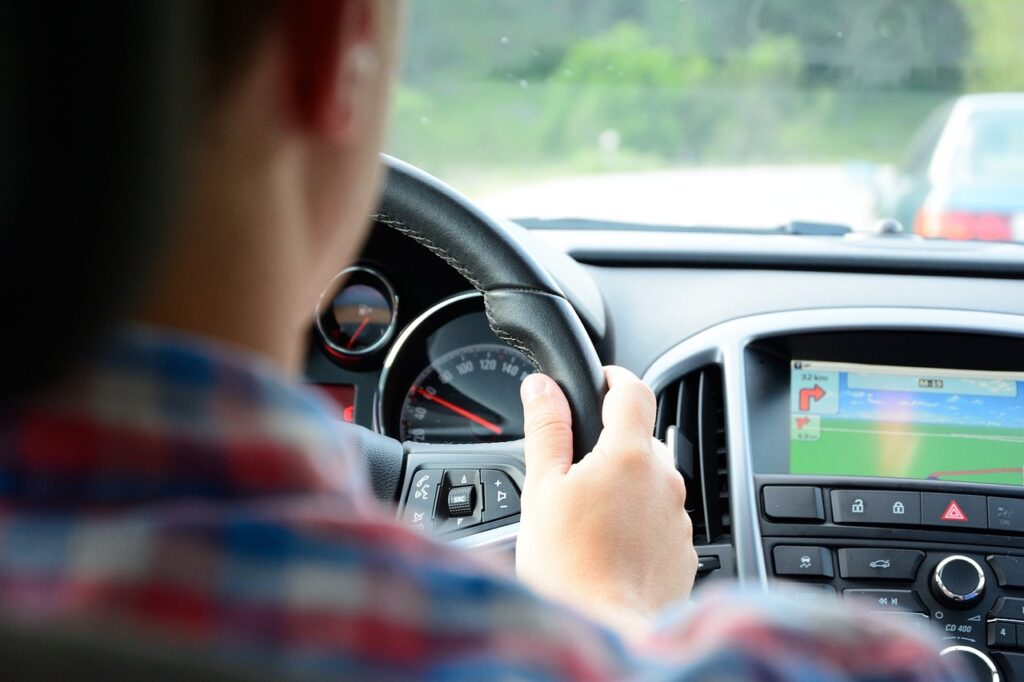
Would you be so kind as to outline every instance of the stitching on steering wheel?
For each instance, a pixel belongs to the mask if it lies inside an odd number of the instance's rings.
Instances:
[[[494,317],[486,295],[484,299],[485,314],[492,330],[498,338],[515,348],[525,355],[539,372],[544,372],[541,364],[532,351],[524,342],[508,332],[498,324]]]
[[[423,246],[446,262],[468,281],[479,291],[485,294],[484,299],[485,314],[492,330],[498,338],[523,353],[539,371],[543,371],[541,364],[530,348],[520,339],[510,333],[499,324],[494,317],[487,299],[486,294],[480,282],[457,259],[420,232],[398,220],[389,217],[382,213],[378,213],[371,216],[373,220],[385,225],[409,237]],[[529,289],[523,291],[535,291]]]
[[[478,290],[483,292],[483,288],[480,282],[453,256],[444,249],[436,245],[427,237],[415,229],[397,220],[380,213],[372,215],[373,219],[392,228],[416,241],[446,262],[473,285]]]

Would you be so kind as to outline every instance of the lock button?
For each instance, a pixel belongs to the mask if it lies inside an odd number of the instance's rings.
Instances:
[[[840,524],[895,525],[904,525],[919,526],[921,522],[921,494],[916,492],[898,491],[832,490],[831,494],[833,521]]]

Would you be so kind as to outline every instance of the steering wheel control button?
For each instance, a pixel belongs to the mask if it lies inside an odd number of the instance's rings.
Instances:
[[[873,611],[887,612],[894,611],[908,611],[918,613],[923,613],[925,609],[914,592],[910,590],[864,589],[846,589],[843,593],[845,598],[858,600]]]
[[[1001,587],[1020,589],[1024,589],[1024,557],[997,555],[988,555],[987,560],[996,577],[997,584]]]
[[[1017,625],[1011,622],[1000,621],[988,622],[988,644],[990,647],[1005,648],[1016,648],[1018,644],[1017,631]]]
[[[464,516],[443,518],[438,516],[435,526],[436,532],[441,534],[459,531],[480,524],[481,522],[481,511],[479,507],[468,515]]]
[[[825,547],[777,545],[773,550],[773,556],[776,575],[785,576],[814,577],[834,578],[834,571],[831,551]]]
[[[476,493],[475,486],[462,486],[449,489],[447,497],[447,511],[449,517],[463,517],[471,515],[474,509],[476,501]]]
[[[923,552],[916,550],[881,548],[844,548],[838,550],[840,576],[845,579],[866,579],[911,581],[915,579],[918,569],[925,556]]]
[[[962,528],[979,528],[984,529],[988,527],[987,502],[984,496],[925,492],[922,496],[922,512],[923,524],[928,526]]]
[[[439,507],[435,521],[435,532],[442,533],[455,532],[482,523],[481,497],[479,492],[480,472],[474,469],[449,469],[444,472],[444,479],[439,493],[444,501]]]
[[[419,530],[425,530],[430,527],[434,516],[435,502],[442,475],[442,470],[436,469],[419,470],[414,474],[406,502],[404,517],[406,523]]]
[[[838,524],[899,525],[919,526],[921,522],[921,494],[916,492],[896,491],[832,490],[831,496],[833,519]]]
[[[480,483],[480,473],[478,470],[464,469],[457,469],[455,470],[447,470],[445,478],[448,486],[452,487],[465,486],[474,486]]]
[[[996,531],[1018,533],[1024,533],[1024,500],[1020,499],[996,497],[988,497],[988,529]]]
[[[518,514],[520,510],[520,496],[518,491],[508,475],[501,471],[485,469],[481,473],[481,478],[484,496],[483,522],[488,522]]]
[[[1000,619],[1006,619],[1018,621],[1024,620],[1024,599],[1020,598],[1006,597],[1000,597],[997,601],[988,615],[989,618]]]
[[[765,515],[772,520],[815,522],[823,522],[825,517],[821,489],[813,486],[787,486],[767,485],[762,490]]]
[[[961,609],[969,608],[975,605],[981,600],[985,587],[985,577],[983,569],[975,560],[963,555],[951,555],[939,562],[932,575],[932,591],[938,600],[950,607]]]
[[[940,652],[940,656],[956,659],[960,669],[968,672],[970,680],[976,680],[980,682],[1001,682],[1002,678],[998,669],[993,661],[986,655],[977,649],[967,646],[958,645],[948,647]],[[1015,676],[1010,679],[1017,679]]]

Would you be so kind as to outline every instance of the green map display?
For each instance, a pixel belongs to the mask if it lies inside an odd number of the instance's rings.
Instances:
[[[791,368],[790,473],[798,474],[890,477],[908,479],[931,479],[1024,486],[1024,374],[862,365],[804,361],[793,361]]]

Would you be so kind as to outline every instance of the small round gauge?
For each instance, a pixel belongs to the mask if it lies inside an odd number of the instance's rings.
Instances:
[[[521,352],[499,344],[479,344],[456,349],[438,358],[419,374],[408,391],[402,406],[399,426],[401,439],[420,442],[455,443],[473,443],[517,440],[524,436],[524,421],[519,392],[520,382],[536,370]]]
[[[331,354],[344,359],[367,355],[383,347],[393,335],[396,323],[398,301],[393,289],[386,279],[374,270],[364,267],[351,267],[342,271],[331,283],[321,296],[316,312],[318,329],[326,348]]]

